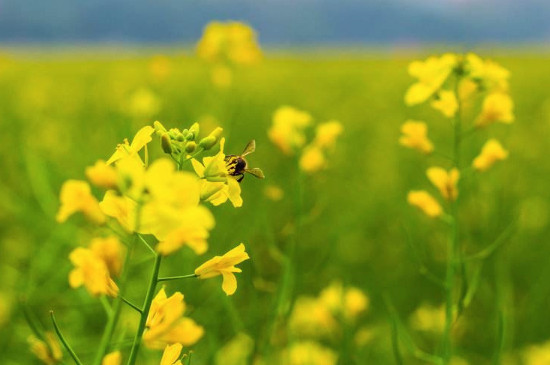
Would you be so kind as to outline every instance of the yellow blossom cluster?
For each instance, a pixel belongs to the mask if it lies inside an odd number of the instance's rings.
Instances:
[[[213,65],[211,71],[211,80],[214,86],[222,89],[229,87],[232,83],[233,78],[232,65],[250,65],[258,62],[262,57],[262,53],[257,41],[257,36],[255,31],[247,24],[240,22],[233,21],[223,22],[215,21],[210,23],[204,28],[202,37],[197,44],[197,53],[200,58]]]
[[[273,121],[268,133],[270,140],[286,155],[290,156],[300,153],[299,164],[301,170],[309,174],[317,172],[325,168],[327,164],[326,157],[327,153],[334,148],[337,138],[343,133],[343,126],[339,121],[333,120],[318,124],[315,129],[315,134],[312,140],[307,145],[307,134],[308,130],[313,124],[313,117],[308,113],[289,106],[282,106],[276,110],[273,116]]]
[[[50,332],[46,332],[44,335],[44,339],[39,339],[34,336],[30,336],[28,340],[31,350],[36,357],[43,363],[47,365],[53,365],[62,363],[63,354],[59,343],[54,333]]]
[[[69,285],[74,288],[84,286],[92,296],[109,296],[132,307],[141,317],[128,362],[134,365],[140,343],[154,349],[166,348],[161,365],[181,364],[181,349],[194,344],[204,335],[204,329],[190,318],[184,316],[186,307],[182,293],[178,292],[168,296],[163,288],[154,296],[158,282],[188,278],[207,279],[222,276],[222,289],[228,295],[234,294],[237,288],[236,274],[242,271],[235,266],[249,258],[242,243],[222,256],[216,256],[197,267],[193,274],[163,278],[159,276],[161,258],[187,246],[197,254],[205,253],[208,247],[207,240],[215,222],[212,212],[202,203],[209,202],[217,206],[229,200],[236,208],[242,205],[240,182],[246,172],[263,179],[263,172],[257,168],[249,169],[244,156],[254,151],[256,142],[251,141],[241,156],[224,154],[225,139],[221,137],[222,129],[218,127],[206,136],[199,138],[199,127],[197,123],[186,129],[173,128],[168,130],[158,121],[151,126],[145,126],[138,131],[130,143],[127,139],[117,145],[114,152],[106,161],[99,160],[84,171],[88,181],[68,180],[61,186],[60,205],[57,215],[58,222],[66,222],[73,214],[82,213],[99,231],[86,247],[77,247],[68,256],[74,267],[69,274]],[[114,279],[124,280],[123,271],[129,269],[122,262],[131,259],[123,245],[132,246],[139,242],[143,243],[155,257],[154,269],[143,306],[139,307],[124,297]],[[54,343],[33,339],[30,347],[45,363],[57,363],[59,356]],[[109,343],[105,342],[99,350],[98,359],[105,365],[120,365],[123,355],[119,350],[106,353]],[[155,134],[158,138],[161,149],[168,156],[149,161],[149,146]],[[197,157],[217,147],[219,151],[212,156],[203,156],[201,163]],[[111,312],[109,300],[102,299],[107,312]],[[95,198],[96,190],[103,194],[102,198]],[[104,235],[110,229],[114,235]],[[119,316],[110,314],[111,319]]]
[[[471,132],[496,122],[509,123],[514,121],[513,102],[508,93],[508,84],[509,72],[499,65],[489,60],[484,60],[474,54],[468,54],[464,56],[449,53],[438,57],[433,56],[423,61],[412,62],[409,67],[409,74],[417,80],[406,92],[405,103],[410,106],[429,101],[431,106],[448,118],[457,117],[453,124],[456,135],[455,142],[463,138],[462,129],[466,127],[462,121],[462,107],[476,95],[482,96],[481,111],[470,127]],[[408,148],[415,149],[425,154],[434,152],[434,144],[428,137],[428,128],[426,122],[408,119],[401,127],[402,135],[399,140],[400,144]],[[449,203],[457,199],[460,173],[456,166],[448,171],[440,167],[432,167],[427,170],[428,179],[436,188],[443,199]],[[492,138],[483,146],[479,155],[473,159],[472,166],[476,171],[486,171],[496,162],[508,158],[508,153],[496,139]],[[422,190],[409,191],[407,199],[410,204],[419,208],[428,216],[433,218],[442,216],[444,212],[442,206],[429,192]],[[456,165],[458,161],[452,161]]]
[[[288,357],[291,364],[336,364],[337,356],[334,351],[319,344],[311,339],[333,339],[338,337],[342,330],[342,326],[352,326],[360,316],[369,309],[369,298],[358,288],[344,286],[341,282],[335,281],[323,289],[317,297],[304,296],[297,298],[290,316],[288,326],[293,337],[299,338],[299,341],[290,344],[283,352]]]
[[[238,64],[249,64],[257,62],[261,57],[262,54],[256,39],[256,33],[250,26],[244,23],[235,21],[223,22],[214,21],[209,23],[204,29],[203,34],[197,45],[197,52],[200,58],[212,63],[227,62]]]
[[[414,84],[410,86],[405,95],[405,103],[410,106],[419,104],[429,100],[432,107],[441,112],[446,118],[453,118],[459,111],[459,96],[461,104],[466,102],[476,91],[484,96],[480,115],[476,118],[476,127],[483,127],[495,122],[512,123],[514,119],[513,110],[513,102],[508,93],[508,85],[509,71],[491,60],[484,60],[471,52],[465,56],[447,53],[441,56],[432,56],[423,61],[416,61],[411,63],[408,70],[410,75],[417,80]]]

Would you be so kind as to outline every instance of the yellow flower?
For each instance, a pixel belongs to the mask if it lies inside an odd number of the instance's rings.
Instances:
[[[428,304],[424,304],[417,308],[410,318],[411,327],[415,329],[420,331],[440,333],[442,332],[444,327],[445,321],[445,307],[443,306],[435,307]]]
[[[142,208],[139,233],[152,234],[160,241],[156,248],[159,253],[167,255],[175,251],[186,244],[198,254],[204,253],[207,248],[207,239],[210,231],[214,225],[214,219],[211,213],[203,206],[199,205],[200,191],[200,184],[192,173],[176,171],[173,163],[167,159],[157,159],[146,172],[145,185],[148,192],[148,200]]]
[[[61,189],[60,196],[61,205],[58,211],[56,218],[57,222],[62,222],[66,221],[68,217],[77,212],[81,212],[91,221],[100,224],[105,223],[105,218],[100,208],[97,200],[91,193],[91,189],[88,183],[84,181],[74,180],[68,180],[63,185]]]
[[[121,270],[122,264],[122,254],[123,246],[117,237],[113,236],[103,238],[95,238],[91,240],[90,247],[91,251],[105,262],[111,276],[119,276]]]
[[[463,104],[467,104],[478,89],[478,84],[470,79],[465,78],[460,81],[458,90],[458,94],[460,99]]]
[[[547,342],[535,345],[532,345],[526,348],[523,352],[523,364],[528,365],[545,365],[550,363],[550,341],[545,341]]]
[[[182,365],[182,363],[180,359],[182,350],[183,349],[183,345],[179,343],[175,343],[172,345],[167,345],[164,350],[162,358],[161,357],[160,365]]]
[[[162,81],[166,79],[166,77],[170,74],[171,70],[171,59],[163,55],[156,55],[149,61],[149,71],[155,80]]]
[[[246,334],[241,332],[237,334],[227,343],[216,352],[215,359],[215,365],[243,365],[250,364],[251,362],[250,356],[254,350],[254,340]]]
[[[237,281],[234,273],[240,273],[242,270],[234,266],[250,258],[245,251],[245,247],[242,243],[222,256],[216,256],[201,265],[195,270],[195,274],[201,279],[207,279],[221,275],[223,276],[222,290],[228,295],[233,295],[237,288]]]
[[[87,167],[85,171],[86,176],[91,183],[96,186],[107,189],[113,189],[117,187],[118,178],[116,169],[111,166],[106,164],[104,160],[98,160],[94,166]]]
[[[53,333],[49,331],[45,333],[45,342],[31,335],[28,340],[31,350],[38,359],[43,363],[49,365],[53,365],[61,363],[62,357],[62,352],[57,337]]]
[[[300,341],[302,342],[297,342],[290,345],[283,355],[283,358],[288,359],[288,363],[283,362],[288,365],[337,365],[338,357],[336,353],[330,349],[324,347],[313,341]]]
[[[409,204],[417,207],[423,211],[427,215],[432,218],[438,217],[442,215],[443,211],[440,205],[435,198],[432,197],[428,192],[424,191],[409,191],[407,198]]]
[[[243,203],[240,185],[234,176],[229,175],[225,158],[224,150],[225,138],[220,139],[220,150],[214,157],[205,157],[202,164],[194,159],[191,160],[193,168],[201,180],[200,193],[201,200],[210,202],[215,206],[225,203],[228,199],[232,203],[234,207],[241,207]]]
[[[105,193],[103,200],[99,204],[101,210],[104,214],[117,220],[121,226],[129,232],[135,232],[137,203],[130,198],[118,195],[114,190],[110,190]]]
[[[144,343],[148,348],[161,349],[168,345],[179,343],[184,346],[189,346],[194,344],[204,335],[204,329],[189,318],[183,317],[185,310],[184,296],[180,292],[176,292],[168,298],[163,287],[153,300],[149,312],[146,323],[146,330],[143,336]]]
[[[323,290],[320,295],[320,299],[334,314],[343,314],[344,317],[348,319],[354,319],[361,313],[368,309],[369,301],[368,297],[360,290],[354,287],[348,288],[344,288],[341,282],[333,282],[331,285]]]
[[[454,117],[458,109],[458,102],[456,96],[454,92],[445,90],[441,90],[438,94],[436,98],[431,102],[431,106],[435,109],[440,111],[445,117],[449,118]]]
[[[82,248],[76,248],[70,253],[69,258],[72,263],[75,267],[69,274],[69,283],[72,288],[77,288],[84,285],[88,292],[94,296],[105,295],[116,297],[118,294],[118,288],[114,281],[111,279],[108,268],[106,263],[90,249]]]
[[[323,169],[326,165],[326,160],[322,150],[315,145],[308,145],[303,151],[299,161],[300,168],[307,173],[314,173],[319,171]]]
[[[506,91],[508,88],[509,71],[496,63],[489,60],[483,60],[477,55],[471,53],[466,56],[466,65],[465,67],[468,72],[469,77],[474,80],[482,83],[488,90],[497,90]]]
[[[456,65],[457,61],[456,55],[452,54],[445,54],[440,57],[431,56],[424,61],[416,61],[411,63],[408,70],[410,75],[418,79],[418,82],[409,87],[405,96],[405,103],[410,106],[424,102],[440,89],[451,73]]]
[[[315,138],[313,144],[319,148],[322,149],[332,148],[335,145],[336,139],[343,131],[343,127],[340,121],[332,120],[327,122],[319,124],[316,129],[316,133]]]
[[[102,361],[102,365],[120,365],[122,361],[122,356],[120,351],[114,351],[104,356],[103,360]]]
[[[123,143],[118,145],[114,154],[110,157],[106,163],[109,165],[125,157],[131,157],[141,161],[141,159],[139,156],[139,151],[147,145],[152,139],[151,135],[154,131],[154,128],[150,126],[145,126],[138,131],[130,144],[126,138]]]
[[[490,93],[484,100],[481,113],[476,121],[476,126],[483,127],[491,124],[495,122],[501,122],[507,124],[514,122],[514,116],[513,112],[514,104],[510,96],[500,92]]]
[[[400,137],[399,142],[403,146],[415,149],[427,154],[432,152],[434,148],[432,142],[428,139],[427,134],[427,126],[425,122],[412,120],[407,120],[401,127],[401,131],[404,135]]]
[[[216,65],[211,71],[211,80],[213,85],[221,89],[227,88],[231,85],[232,81],[232,72],[230,68],[222,65]]]
[[[291,156],[297,148],[301,148],[305,144],[306,140],[304,133],[304,129],[312,123],[312,118],[310,114],[288,106],[282,106],[276,110],[273,116],[273,122],[271,127],[268,132],[268,135],[271,141],[284,153]]]
[[[161,100],[150,90],[146,88],[141,88],[132,93],[129,98],[126,105],[124,106],[124,110],[132,116],[136,118],[147,118],[151,117],[159,112],[161,108]]]
[[[273,201],[280,201],[284,196],[284,192],[279,186],[273,185],[267,185],[264,190],[264,193],[267,198]]]
[[[480,171],[485,171],[491,167],[495,162],[503,160],[508,157],[508,153],[496,139],[491,139],[486,142],[482,148],[481,153],[474,159],[473,164],[474,168]]]
[[[458,193],[457,185],[460,175],[459,171],[455,168],[447,171],[442,168],[438,167],[432,167],[427,170],[427,176],[434,186],[439,190],[441,194],[445,199],[449,201],[456,200]]]
[[[209,62],[223,62],[228,61],[237,64],[251,64],[257,62],[261,57],[261,51],[256,40],[256,35],[253,29],[246,24],[239,22],[211,22],[205,27],[202,37],[197,46],[197,52],[199,57]]]
[[[321,299],[303,296],[297,299],[293,307],[292,312],[289,318],[289,326],[291,330],[295,335],[304,336],[311,336],[316,337],[328,335],[332,333],[338,329],[338,325],[328,305]]]

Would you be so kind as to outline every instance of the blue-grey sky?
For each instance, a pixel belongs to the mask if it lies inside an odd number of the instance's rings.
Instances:
[[[198,38],[204,25],[210,20],[223,20],[230,19],[247,21],[259,31],[261,42],[266,45],[288,46],[305,44],[380,44],[384,45],[453,42],[472,44],[492,42],[513,43],[547,43],[550,39],[550,0],[0,0],[0,42],[65,43],[112,42],[145,43],[157,42],[166,43],[190,43]]]

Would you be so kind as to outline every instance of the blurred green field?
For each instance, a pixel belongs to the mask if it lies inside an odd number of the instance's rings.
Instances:
[[[408,190],[427,187],[424,170],[430,165],[421,156],[398,145],[401,124],[408,118],[426,120],[430,126],[430,136],[443,153],[452,128],[448,121],[426,106],[406,108],[402,98],[411,81],[406,71],[410,61],[427,55],[402,53],[313,53],[267,54],[261,64],[235,70],[233,84],[226,90],[211,85],[208,66],[191,56],[168,52],[169,73],[163,78],[151,72],[152,53],[132,53],[117,57],[100,54],[21,52],[4,53],[0,59],[0,356],[2,364],[38,364],[28,349],[27,338],[31,334],[18,303],[24,299],[43,325],[51,330],[48,313],[53,308],[62,329],[86,363],[92,358],[105,322],[102,305],[83,290],[70,289],[66,278],[71,268],[68,255],[73,248],[86,242],[88,232],[79,229],[78,218],[61,225],[55,222],[60,185],[68,178],[84,178],[84,169],[100,158],[108,158],[119,141],[134,135],[138,128],[158,120],[168,127],[186,127],[198,120],[206,130],[220,124],[225,130],[227,153],[239,153],[249,140],[256,139],[258,149],[249,161],[267,174],[264,181],[247,177],[242,183],[244,206],[236,210],[226,204],[211,209],[217,219],[208,254],[200,258],[185,249],[166,259],[161,272],[166,275],[190,272],[207,257],[222,253],[243,241],[252,259],[242,264],[238,292],[227,298],[214,280],[171,282],[165,288],[184,292],[190,316],[205,327],[205,337],[194,347],[193,364],[214,364],[217,351],[240,331],[254,338],[257,355],[265,348],[282,264],[276,250],[285,248],[292,227],[297,178],[293,160],[283,156],[266,137],[273,113],[282,104],[309,111],[318,122],[337,118],[345,128],[327,170],[307,178],[303,204],[308,216],[297,238],[296,295],[316,295],[335,279],[363,289],[371,299],[369,308],[356,325],[369,331],[372,338],[357,346],[352,339],[325,343],[340,354],[340,364],[394,364],[388,306],[390,301],[417,344],[425,351],[436,351],[438,336],[410,328],[409,317],[421,304],[442,305],[444,291],[422,274],[421,266],[443,279],[445,272],[445,224],[427,218],[405,203]],[[455,332],[457,354],[471,364],[492,364],[494,352],[501,352],[508,364],[521,364],[520,355],[527,346],[550,340],[550,268],[549,264],[550,159],[546,158],[550,139],[550,55],[533,53],[501,52],[490,56],[511,71],[511,92],[515,105],[516,122],[511,126],[496,125],[467,140],[465,159],[471,160],[489,135],[498,137],[510,152],[510,158],[484,174],[466,179],[463,190],[462,240],[466,253],[477,253],[504,233],[506,240],[491,256],[473,268],[482,272],[477,293],[463,315]],[[129,298],[141,303],[144,290],[139,286],[150,274],[152,262],[144,249],[132,269]],[[159,104],[143,109],[131,104],[137,93],[152,94]],[[267,185],[279,185],[286,194],[278,203],[266,198],[264,191]],[[144,351],[143,363],[158,364],[158,352]],[[421,364],[401,345],[405,364]],[[125,307],[123,322],[135,323],[136,315]],[[160,146],[155,141],[151,154],[161,156]],[[125,333],[116,332],[124,351]],[[435,156],[430,163],[442,163]]]

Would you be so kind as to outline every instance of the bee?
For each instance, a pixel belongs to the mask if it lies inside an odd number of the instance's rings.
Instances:
[[[258,168],[248,168],[248,163],[244,157],[254,152],[256,147],[255,140],[251,140],[244,149],[240,155],[227,155],[225,158],[226,167],[229,175],[237,177],[237,181],[240,183],[244,178],[246,172],[256,177],[261,179],[265,178],[262,170]]]

